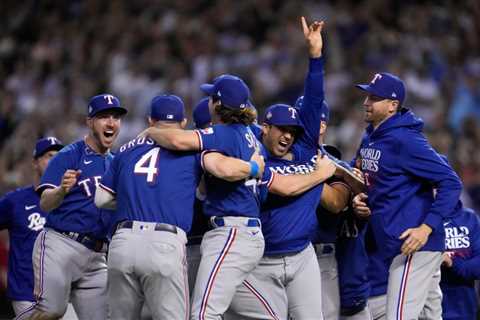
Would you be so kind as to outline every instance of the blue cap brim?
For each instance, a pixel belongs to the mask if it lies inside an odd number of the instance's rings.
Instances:
[[[391,98],[389,97],[385,97],[383,94],[376,91],[370,85],[366,84],[358,84],[354,86],[361,90],[373,95],[384,98],[389,99]]]
[[[122,107],[112,107],[110,108],[106,108],[98,110],[88,117],[92,117],[91,118],[96,116],[97,114],[102,113],[106,111],[110,111],[113,110],[120,115],[124,115],[128,113],[128,110]]]
[[[202,84],[201,86],[200,84],[200,89],[205,93],[210,96],[211,95],[214,93],[214,85],[212,84]]]

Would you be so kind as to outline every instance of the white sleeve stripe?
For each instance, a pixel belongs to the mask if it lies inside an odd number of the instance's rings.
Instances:
[[[53,184],[47,183],[42,184],[38,185],[36,189],[34,190],[38,190],[44,188],[50,189],[52,188],[56,188],[60,186],[58,186]]]

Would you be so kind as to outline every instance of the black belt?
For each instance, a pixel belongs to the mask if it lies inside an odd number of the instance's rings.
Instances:
[[[93,238],[90,235],[73,232],[62,231],[56,230],[56,231],[69,238],[80,243],[89,249],[94,251],[97,252],[106,252],[107,243],[105,241]]]
[[[163,231],[170,232],[176,234],[177,234],[177,227],[169,224],[161,223],[156,223],[154,229],[156,231]],[[134,224],[134,221],[123,221],[119,223],[118,224],[116,230],[121,229],[132,229]],[[141,230],[143,226],[142,224],[141,226],[142,222],[136,222],[141,225],[140,226],[140,230]],[[145,225],[145,227],[149,226],[149,225]],[[144,229],[147,230],[146,228]]]

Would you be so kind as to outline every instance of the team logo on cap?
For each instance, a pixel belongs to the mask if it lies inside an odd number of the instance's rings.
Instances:
[[[375,83],[377,79],[381,79],[382,77],[382,75],[377,73],[376,75],[375,73],[373,80],[372,78],[371,84],[374,84]]]
[[[394,92],[392,92],[391,96],[395,98],[397,97],[396,93]]]
[[[219,96],[220,98],[221,94],[220,90],[218,91],[217,92],[217,96]]]
[[[104,95],[104,99],[108,101],[107,104],[113,104],[113,100],[115,97],[111,95]]]
[[[175,117],[171,114],[169,114],[165,116],[167,117],[165,118],[169,119],[173,119]]]
[[[88,108],[88,113],[90,114],[92,111],[92,107],[90,104]]]
[[[266,116],[267,120],[268,119],[272,118],[272,113],[270,112],[268,112]]]

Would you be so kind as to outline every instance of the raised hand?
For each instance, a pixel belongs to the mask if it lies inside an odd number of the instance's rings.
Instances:
[[[301,20],[304,35],[308,45],[309,49],[309,54],[311,58],[318,58],[322,56],[323,41],[322,37],[321,32],[325,24],[323,20],[319,21],[315,20],[309,27],[306,20],[302,15]]]

